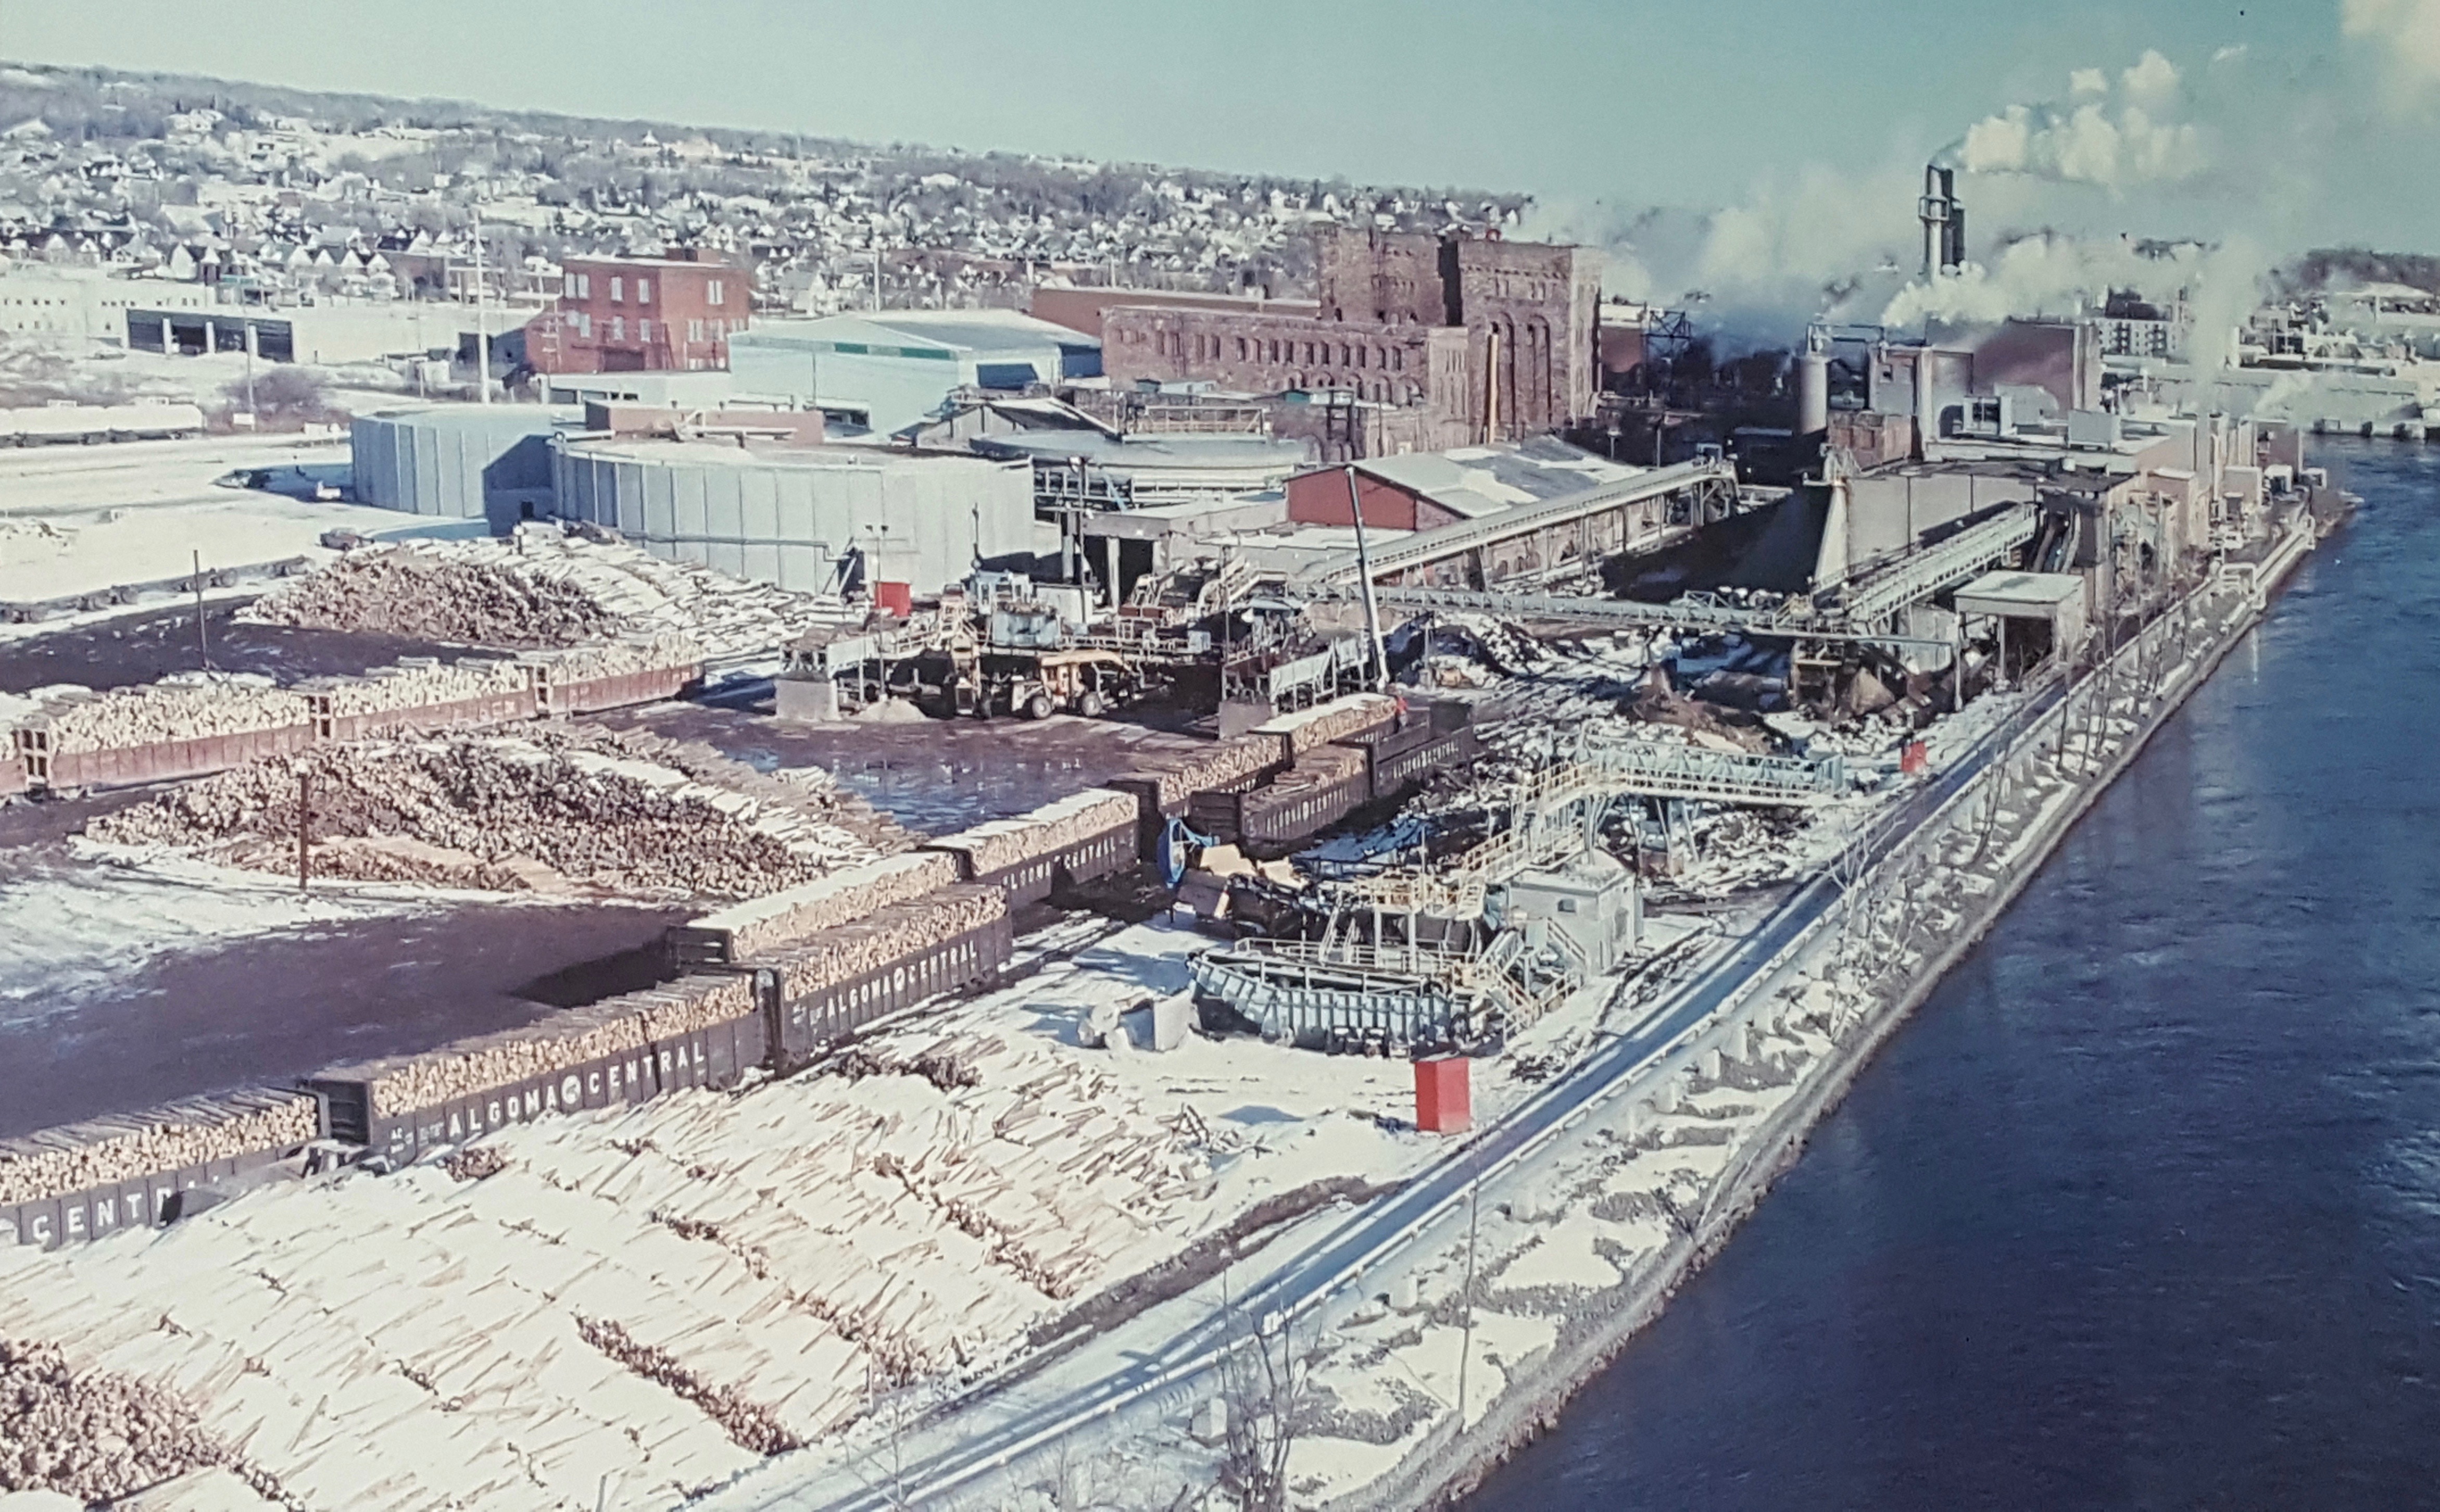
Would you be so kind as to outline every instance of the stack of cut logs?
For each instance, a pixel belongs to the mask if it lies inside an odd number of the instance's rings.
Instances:
[[[975,876],[988,875],[1055,854],[1119,826],[1133,826],[1139,811],[1135,796],[1095,787],[1013,819],[989,821],[933,842],[938,848],[966,855]]]
[[[723,975],[688,977],[655,988],[554,1014],[523,1028],[458,1041],[427,1054],[391,1059],[330,1074],[369,1074],[373,1113],[386,1118],[546,1076],[755,1013],[751,978]]]
[[[198,1468],[231,1463],[229,1450],[200,1427],[193,1407],[168,1391],[116,1373],[73,1370],[56,1346],[0,1338],[0,1491],[51,1491],[89,1505],[117,1504],[121,1499]]]
[[[33,722],[48,726],[52,749],[62,753],[125,747],[301,725],[309,718],[307,702],[297,694],[270,686],[265,679],[232,676],[173,680],[95,694],[73,694],[48,700]]]
[[[697,664],[705,657],[703,645],[683,635],[666,632],[637,636],[527,656],[529,661],[547,667],[554,682],[565,684]]]
[[[1176,760],[1162,768],[1139,774],[1158,781],[1158,799],[1164,810],[1176,811],[1196,792],[1235,790],[1247,786],[1283,763],[1283,742],[1278,736],[1247,735],[1226,741]]]
[[[1255,733],[1284,738],[1290,759],[1300,757],[1311,749],[1389,723],[1398,710],[1398,700],[1380,693],[1358,693],[1346,695],[1303,711],[1283,714],[1256,728]]]
[[[865,919],[831,930],[805,945],[779,952],[772,958],[781,974],[786,996],[792,999],[867,976],[1007,916],[1004,891],[996,886],[960,885],[880,911]]]
[[[835,867],[870,859],[872,850],[850,834],[794,812],[770,812],[734,794],[680,781],[655,783],[567,738],[457,737],[336,746],[253,763],[89,822],[87,836],[109,843],[177,846],[240,868],[284,871],[294,866],[300,798],[308,804],[319,874],[351,879],[427,881],[456,886],[504,887],[535,864],[559,877],[623,893],[756,897],[808,881]]]
[[[939,852],[915,850],[837,872],[815,881],[697,918],[689,927],[693,931],[726,940],[725,957],[731,962],[746,961],[773,947],[861,919],[881,909],[924,896],[958,882],[960,872],[954,856]]]
[[[301,686],[299,692],[328,694],[331,713],[344,716],[454,703],[519,693],[528,686],[526,673],[513,661],[470,658],[447,665],[431,658],[410,657],[389,667],[374,668],[360,678],[332,678]]]
[[[307,1094],[255,1090],[194,1099],[138,1113],[101,1118],[0,1143],[0,1206],[140,1181],[148,1177],[305,1143],[317,1136],[315,1101]]]

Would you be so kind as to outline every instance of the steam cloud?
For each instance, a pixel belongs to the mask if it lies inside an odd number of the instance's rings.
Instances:
[[[2341,10],[2341,31],[2345,36],[2370,43],[2383,54],[2393,85],[2405,97],[2418,96],[2440,82],[2440,0],[2342,0]]]
[[[2116,193],[2135,185],[2189,179],[2211,166],[2205,135],[2196,125],[2167,118],[2180,104],[2180,72],[2158,50],[2149,50],[2117,81],[2114,114],[2110,81],[2100,68],[2079,69],[2071,76],[2072,104],[2013,105],[1974,124],[1949,156],[1968,172],[2022,174],[2065,183],[2091,184]],[[2440,0],[2416,1],[2440,7]]]

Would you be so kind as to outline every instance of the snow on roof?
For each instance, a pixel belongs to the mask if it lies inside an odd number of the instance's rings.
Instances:
[[[1646,469],[1610,461],[1552,438],[1538,437],[1522,441],[1462,447],[1446,451],[1375,458],[1355,463],[1358,470],[1414,494],[1469,519],[1521,505],[1541,502],[1633,477]]]

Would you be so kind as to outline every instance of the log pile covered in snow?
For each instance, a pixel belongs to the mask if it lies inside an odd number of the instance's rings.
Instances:
[[[0,1206],[26,1202],[134,1181],[164,1173],[301,1145],[317,1136],[315,1101],[305,1093],[260,1090],[194,1099],[141,1112],[101,1118],[0,1143]]]
[[[1210,1160],[1175,1125],[1174,1104],[1026,1035],[909,1030],[869,1043],[852,1074],[810,1073],[740,1096],[691,1091],[599,1114],[513,1125],[480,1144],[499,1156],[456,1177],[435,1165],[256,1192],[138,1243],[0,1251],[0,1334],[54,1341],[74,1373],[112,1372],[192,1401],[199,1424],[305,1507],[464,1505],[673,1508],[792,1442],[816,1443],[862,1416],[877,1385],[969,1377],[1021,1350],[1028,1334],[1103,1287],[1175,1254],[1215,1214]],[[52,1452],[76,1451],[82,1429],[53,1437]]]
[[[1095,787],[1011,819],[987,821],[962,832],[929,842],[935,848],[966,855],[975,877],[991,874],[1056,854],[1120,826],[1133,826],[1139,814],[1135,796]]]
[[[295,870],[300,799],[309,812],[314,871],[317,875],[361,881],[398,881],[504,891],[577,884],[623,895],[753,897],[789,888],[875,855],[868,841],[807,814],[691,779],[684,771],[629,754],[618,737],[584,731],[537,730],[518,736],[461,736],[328,747],[246,765],[89,822],[87,837],[108,844],[170,847],[237,868],[285,873]]]
[[[40,711],[25,722],[49,729],[51,749],[61,753],[111,749],[303,725],[310,715],[305,699],[256,675],[184,674],[152,684],[117,689],[99,694],[78,692],[45,699]]]
[[[825,932],[804,944],[777,950],[768,960],[780,973],[785,995],[792,999],[855,980],[1008,916],[1006,895],[999,888],[984,885],[960,885],[947,888]]]
[[[396,1057],[322,1073],[334,1080],[362,1080],[368,1085],[371,1112],[378,1117],[392,1117],[555,1073],[755,1012],[752,979],[741,976],[701,976],[559,1013],[522,1028],[463,1040],[424,1054]]]
[[[839,602],[734,578],[700,565],[665,561],[628,544],[592,539],[547,525],[526,525],[502,540],[408,542],[352,550],[325,571],[286,584],[258,601],[242,617],[263,623],[397,635],[442,642],[524,649],[564,648],[602,643],[624,634],[680,638],[705,655],[725,656],[777,648],[815,626],[840,622],[847,615]]]

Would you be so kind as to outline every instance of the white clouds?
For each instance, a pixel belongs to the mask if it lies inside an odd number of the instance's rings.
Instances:
[[[2440,0],[2342,0],[2341,10],[2341,30],[2345,36],[2366,42],[2381,51],[2393,83],[2409,96],[2417,96],[2440,81]]]
[[[2071,77],[2071,93],[2079,102],[2072,105],[2013,105],[1970,126],[1955,156],[1969,172],[2012,174],[2097,186],[2116,193],[2135,185],[2179,181],[2199,174],[2211,165],[2208,142],[2199,127],[2172,118],[2181,101],[2180,71],[2157,50],[2149,50],[2119,76],[2114,112],[2108,77],[2099,68],[2077,69]],[[2440,0],[2417,0],[2439,8]]]
[[[2154,112],[2165,111],[2177,102],[2180,76],[2175,65],[2156,49],[2147,49],[2136,64],[2126,70],[2122,76],[2122,84],[2126,98],[2134,104]]]

